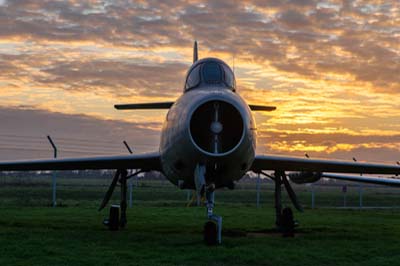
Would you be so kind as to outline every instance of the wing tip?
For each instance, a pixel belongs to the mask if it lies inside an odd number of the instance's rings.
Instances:
[[[249,108],[253,111],[274,111],[278,108],[275,106],[271,106],[255,105],[249,105]]]

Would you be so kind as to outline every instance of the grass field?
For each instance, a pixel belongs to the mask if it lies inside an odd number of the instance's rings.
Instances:
[[[3,182],[0,188],[0,264],[5,265],[353,265],[400,265],[400,209],[381,210],[333,209],[318,208],[313,210],[306,208],[305,213],[294,213],[300,224],[296,237],[291,239],[283,238],[273,231],[274,219],[270,191],[264,187],[262,208],[254,208],[255,194],[252,184],[237,191],[223,191],[216,196],[217,202],[215,212],[223,217],[223,245],[215,247],[205,246],[202,241],[202,229],[205,219],[205,210],[201,207],[185,208],[186,194],[166,184],[147,182],[136,188],[134,195],[135,199],[133,208],[128,209],[128,226],[124,231],[110,232],[101,224],[108,211],[97,212],[97,207],[106,189],[107,181],[86,181],[80,186],[69,180],[60,179],[59,208],[49,208],[51,191],[46,182],[38,180],[22,183]],[[366,197],[379,201],[386,202],[387,197],[399,200],[394,190],[375,192],[366,190]],[[319,191],[319,197],[335,202],[342,195],[337,190]],[[300,197],[307,207],[309,203],[309,195],[306,188],[298,187]],[[117,203],[118,192],[114,199]]]

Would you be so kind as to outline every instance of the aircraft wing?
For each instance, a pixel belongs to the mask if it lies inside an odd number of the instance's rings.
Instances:
[[[264,170],[273,170],[290,171],[313,172],[347,173],[366,174],[389,174],[396,175],[400,174],[400,166],[396,165],[379,164],[343,161],[304,158],[268,155],[255,156],[256,157],[252,165],[251,170],[257,172]]]
[[[372,177],[368,177],[357,175],[359,176],[353,175],[349,175],[335,174],[325,173],[321,175],[321,177],[348,181],[360,182],[373,184],[384,185],[399,187],[400,187],[400,179],[392,178]]]
[[[145,171],[150,171],[152,170],[161,171],[161,167],[159,153],[149,153],[145,154],[140,154],[116,156],[89,157],[83,158],[47,159],[49,160],[28,160],[20,161],[0,162],[0,171],[19,171],[42,170],[77,170],[100,169],[141,169]]]

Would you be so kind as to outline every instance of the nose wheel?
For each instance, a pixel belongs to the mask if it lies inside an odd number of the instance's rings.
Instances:
[[[205,223],[204,228],[204,233],[203,231],[204,236],[204,240],[206,244],[210,246],[213,245],[221,244],[222,242],[221,236],[222,226],[222,217],[215,215],[209,218],[209,220]]]
[[[214,214],[213,211],[214,206],[215,186],[214,184],[211,184],[206,187],[206,203],[207,217],[208,221],[205,223],[204,228],[204,240],[207,245],[213,245],[220,244],[222,243],[222,239],[221,235],[222,231],[222,217]]]
[[[213,221],[209,221],[205,223],[204,228],[204,241],[205,241],[207,245],[216,245],[217,243],[217,225]]]

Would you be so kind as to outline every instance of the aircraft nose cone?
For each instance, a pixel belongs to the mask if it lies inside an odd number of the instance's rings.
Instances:
[[[219,122],[218,122],[215,121],[211,123],[210,129],[214,134],[218,134],[221,133],[222,129],[223,131],[223,125]]]

